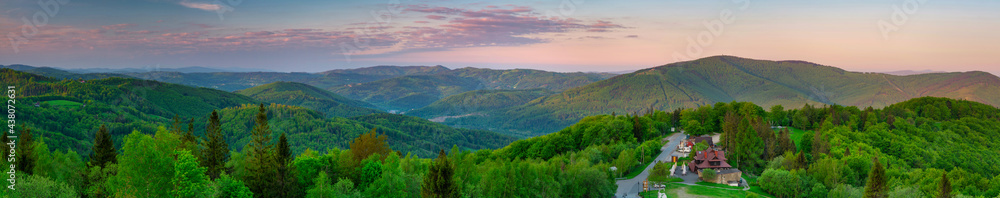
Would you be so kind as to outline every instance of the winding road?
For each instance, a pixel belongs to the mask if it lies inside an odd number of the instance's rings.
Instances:
[[[639,198],[638,194],[641,190],[642,186],[641,182],[645,180],[649,175],[652,168],[654,167],[655,163],[650,163],[641,173],[632,179],[624,180],[619,180],[616,182],[618,186],[616,193],[616,197],[622,197],[624,194],[626,198]],[[675,151],[677,146],[681,141],[684,136],[682,133],[676,133],[668,137],[669,142],[664,145],[661,149],[662,152],[656,157],[655,161],[667,161],[671,160],[671,157]]]

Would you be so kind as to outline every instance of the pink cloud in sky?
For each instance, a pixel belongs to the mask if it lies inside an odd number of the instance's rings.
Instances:
[[[426,18],[436,20],[442,20],[447,18],[448,17],[437,15],[427,15]]]
[[[108,25],[102,26],[103,29],[112,30],[118,30],[130,27],[133,27],[137,25],[135,24],[117,24],[113,25]]]
[[[223,8],[219,5],[210,3],[194,2],[185,1],[181,1],[179,4],[185,7],[203,10],[208,11],[216,11],[221,9]]]
[[[431,51],[461,48],[495,46],[520,46],[553,42],[552,36],[539,36],[546,34],[581,33],[592,32],[607,32],[628,27],[607,20],[587,21],[570,18],[546,18],[528,7],[508,6],[477,10],[442,7],[412,6],[405,10],[419,16],[425,14],[428,19],[443,20],[443,24],[426,21],[417,21],[399,26],[374,26],[363,23],[356,23],[329,30],[309,28],[261,29],[250,31],[237,31],[231,28],[217,28],[209,24],[188,23],[189,29],[182,29],[154,26],[146,27],[133,24],[119,24],[105,25],[98,28],[87,28],[68,26],[47,26],[26,45],[22,51],[59,51],[70,52],[81,49],[119,50],[124,53],[149,54],[167,54],[238,51],[277,51],[287,49],[314,49],[327,50],[333,54],[342,53],[341,44],[364,40],[367,45],[362,54],[375,55],[390,53],[406,53],[414,51]],[[591,35],[574,35],[574,37],[611,39],[610,37]]]

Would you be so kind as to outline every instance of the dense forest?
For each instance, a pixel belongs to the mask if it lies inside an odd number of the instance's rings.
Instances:
[[[324,113],[328,117],[350,117],[383,112],[379,110],[373,105],[360,101],[348,99],[325,90],[305,84],[292,82],[276,82],[235,91],[235,93],[248,96],[264,102],[281,104],[304,107]]]
[[[632,112],[650,108],[659,109],[695,108],[703,106],[711,106],[718,102],[742,101],[751,102],[764,107],[779,105],[795,108],[801,107],[805,104],[818,105],[838,105],[881,108],[911,99],[928,96],[968,100],[996,106],[1000,103],[1000,78],[991,74],[979,71],[898,76],[877,73],[851,72],[839,68],[801,61],[774,61],[750,59],[731,56],[714,56],[695,60],[675,63],[649,68],[572,88],[519,105],[502,108],[486,109],[470,113],[484,116],[470,116],[452,119],[442,122],[448,125],[482,129],[523,136],[535,136],[554,132],[571,125],[586,116],[619,112]],[[475,104],[454,103],[450,106],[474,106]],[[443,114],[420,115],[425,118],[444,116]],[[496,102],[483,100],[485,106]]]
[[[30,127],[20,127],[20,140],[32,142],[19,147],[19,191],[4,191],[8,196],[20,192],[44,192],[48,194],[18,195],[22,197],[130,197],[138,195],[145,197],[611,197],[615,189],[614,178],[641,169],[655,156],[675,125],[690,135],[708,134],[718,130],[722,135],[721,147],[731,152],[731,163],[766,192],[763,196],[787,197],[934,197],[945,194],[949,197],[995,197],[1000,195],[1000,172],[993,164],[1000,163],[999,143],[987,138],[1000,134],[1000,109],[979,103],[940,98],[919,98],[880,109],[832,106],[785,110],[779,105],[768,110],[747,102],[719,103],[710,107],[669,112],[654,110],[616,115],[590,116],[571,126],[553,134],[516,141],[501,149],[439,148],[435,159],[425,158],[393,149],[388,145],[395,137],[375,128],[366,133],[354,134],[346,149],[335,147],[321,151],[309,149],[294,153],[290,142],[303,137],[288,136],[289,131],[275,131],[269,120],[290,119],[281,105],[260,105],[239,107],[250,110],[252,117],[226,118],[227,110],[213,112],[206,125],[204,136],[194,136],[190,126],[160,126],[150,133],[136,130],[125,136],[118,147],[104,126],[94,134],[92,153],[82,154],[49,148],[47,139],[32,135]],[[251,136],[240,141],[230,141],[225,132],[235,123],[252,123],[246,130]],[[775,129],[770,126],[790,126],[805,134],[792,139],[788,128]],[[379,119],[382,125],[404,124],[409,121],[397,119]],[[371,120],[383,115],[376,115],[351,120]],[[230,142],[243,149],[228,150]],[[427,129],[407,128],[411,133]]]
[[[17,122],[27,124],[37,136],[44,137],[53,150],[71,150],[77,153],[90,153],[95,131],[104,124],[117,145],[121,145],[123,138],[135,130],[151,134],[160,126],[191,126],[195,136],[203,136],[208,118],[213,110],[219,111],[227,126],[224,131],[233,150],[242,148],[235,143],[245,143],[250,128],[256,104],[263,102],[243,95],[206,88],[198,88],[162,82],[117,77],[93,80],[71,79],[58,79],[0,68],[0,75],[4,84],[17,86]],[[404,120],[391,125],[375,124],[380,119],[353,119],[349,117],[331,116],[312,109],[295,106],[271,104],[269,112],[280,118],[270,120],[273,129],[280,132],[288,131],[289,136],[302,137],[291,140],[293,151],[298,154],[306,149],[323,150],[336,147],[346,148],[351,138],[375,128],[393,138],[390,142],[390,148],[404,152],[412,152],[418,156],[429,157],[437,155],[436,148],[458,145],[464,149],[499,148],[514,140],[513,137],[486,131],[453,128],[414,117],[401,115],[385,115],[378,118]],[[328,107],[325,112],[342,112],[358,116],[370,115],[378,111],[355,106],[350,102],[334,104],[326,94],[330,93],[300,84],[296,86],[281,86],[286,99],[283,103],[303,102],[302,105],[312,107]],[[252,94],[270,99],[283,97],[272,94]],[[409,133],[412,128],[429,129],[422,133]],[[298,102],[293,98],[319,96]]]
[[[707,134],[717,131],[722,133],[721,146],[731,154],[727,157],[733,165],[741,170],[766,191],[777,197],[997,197],[1000,193],[1000,149],[1000,142],[989,139],[1000,135],[1000,109],[980,103],[942,98],[923,97],[895,104],[882,109],[847,107],[836,105],[821,107],[806,105],[799,109],[785,111],[781,105],[772,106],[769,113],[751,103],[723,103],[683,111],[680,123],[687,133],[694,135]],[[806,129],[793,143],[790,128],[781,128],[776,134],[770,126],[789,126],[795,130]]]
[[[17,84],[27,104],[21,106],[17,129],[19,145],[16,149],[17,190],[4,190],[0,196],[11,197],[614,197],[615,179],[641,170],[659,153],[665,139],[676,127],[689,135],[721,134],[719,145],[730,153],[730,164],[743,171],[746,178],[767,193],[761,196],[789,197],[1000,197],[1000,142],[990,139],[1000,135],[1000,108],[971,101],[927,97],[908,100],[879,109],[833,105],[818,107],[807,104],[789,111],[777,104],[766,109],[751,102],[717,103],[696,108],[662,111],[653,109],[588,116],[555,133],[519,140],[485,131],[452,128],[410,116],[394,114],[371,114],[348,118],[328,117],[314,110],[279,104],[265,105],[247,97],[227,92],[133,79],[59,80],[5,69],[1,72],[5,84]],[[189,106],[170,105],[171,100],[208,100]],[[139,97],[135,94],[157,94],[154,98]]]

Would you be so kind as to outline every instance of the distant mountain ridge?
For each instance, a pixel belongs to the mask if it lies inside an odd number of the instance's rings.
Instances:
[[[376,113],[384,113],[383,111],[377,110],[375,106],[365,102],[349,99],[331,92],[301,83],[289,82],[276,82],[236,91],[235,93],[245,95],[264,102],[304,107],[324,113],[328,117],[351,117],[371,114]]]
[[[838,68],[801,61],[776,61],[758,60],[729,56],[716,56],[691,61],[675,63],[641,70],[567,90],[560,93],[538,98],[522,105],[470,113],[481,115],[450,119],[444,122],[450,125],[494,130],[527,136],[545,134],[565,127],[588,115],[637,112],[653,108],[663,110],[704,106],[719,102],[748,101],[767,107],[781,104],[787,108],[798,108],[808,103],[816,105],[831,104],[865,107],[881,107],[919,97],[932,96],[974,101],[995,106],[1000,105],[1000,78],[985,72],[970,72],[938,73],[902,76],[874,73],[849,72]],[[443,115],[439,115],[421,115],[427,119]]]
[[[921,70],[917,71],[911,70],[900,70],[900,71],[880,72],[876,72],[878,73],[882,73],[887,74],[900,76],[915,75],[921,74],[936,73],[947,73],[943,71],[925,70]]]
[[[446,70],[427,75],[407,75],[369,82],[343,85],[338,87],[330,87],[329,90],[347,97],[372,103],[386,110],[396,110],[403,112],[424,107],[440,99],[453,95],[465,92],[479,90],[511,90],[544,89],[555,91],[560,91],[605,79],[609,75],[577,72],[573,73],[563,73],[525,69],[498,70],[467,67],[453,70]]]

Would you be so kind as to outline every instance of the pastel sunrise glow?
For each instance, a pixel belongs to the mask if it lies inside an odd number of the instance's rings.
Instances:
[[[804,60],[854,71],[873,72],[907,70],[963,71],[977,70],[1000,74],[1000,11],[1000,1],[979,0],[943,1],[896,0],[890,1],[768,1],[746,0],[720,1],[600,1],[596,0],[492,1],[403,1],[151,0],[5,0],[0,2],[0,64],[22,64],[71,68],[134,68],[154,65],[162,67],[202,66],[256,68],[287,72],[296,71],[309,72],[380,65],[442,65],[447,67],[528,68],[555,71],[627,71],[715,55],[727,55],[770,60]]]

